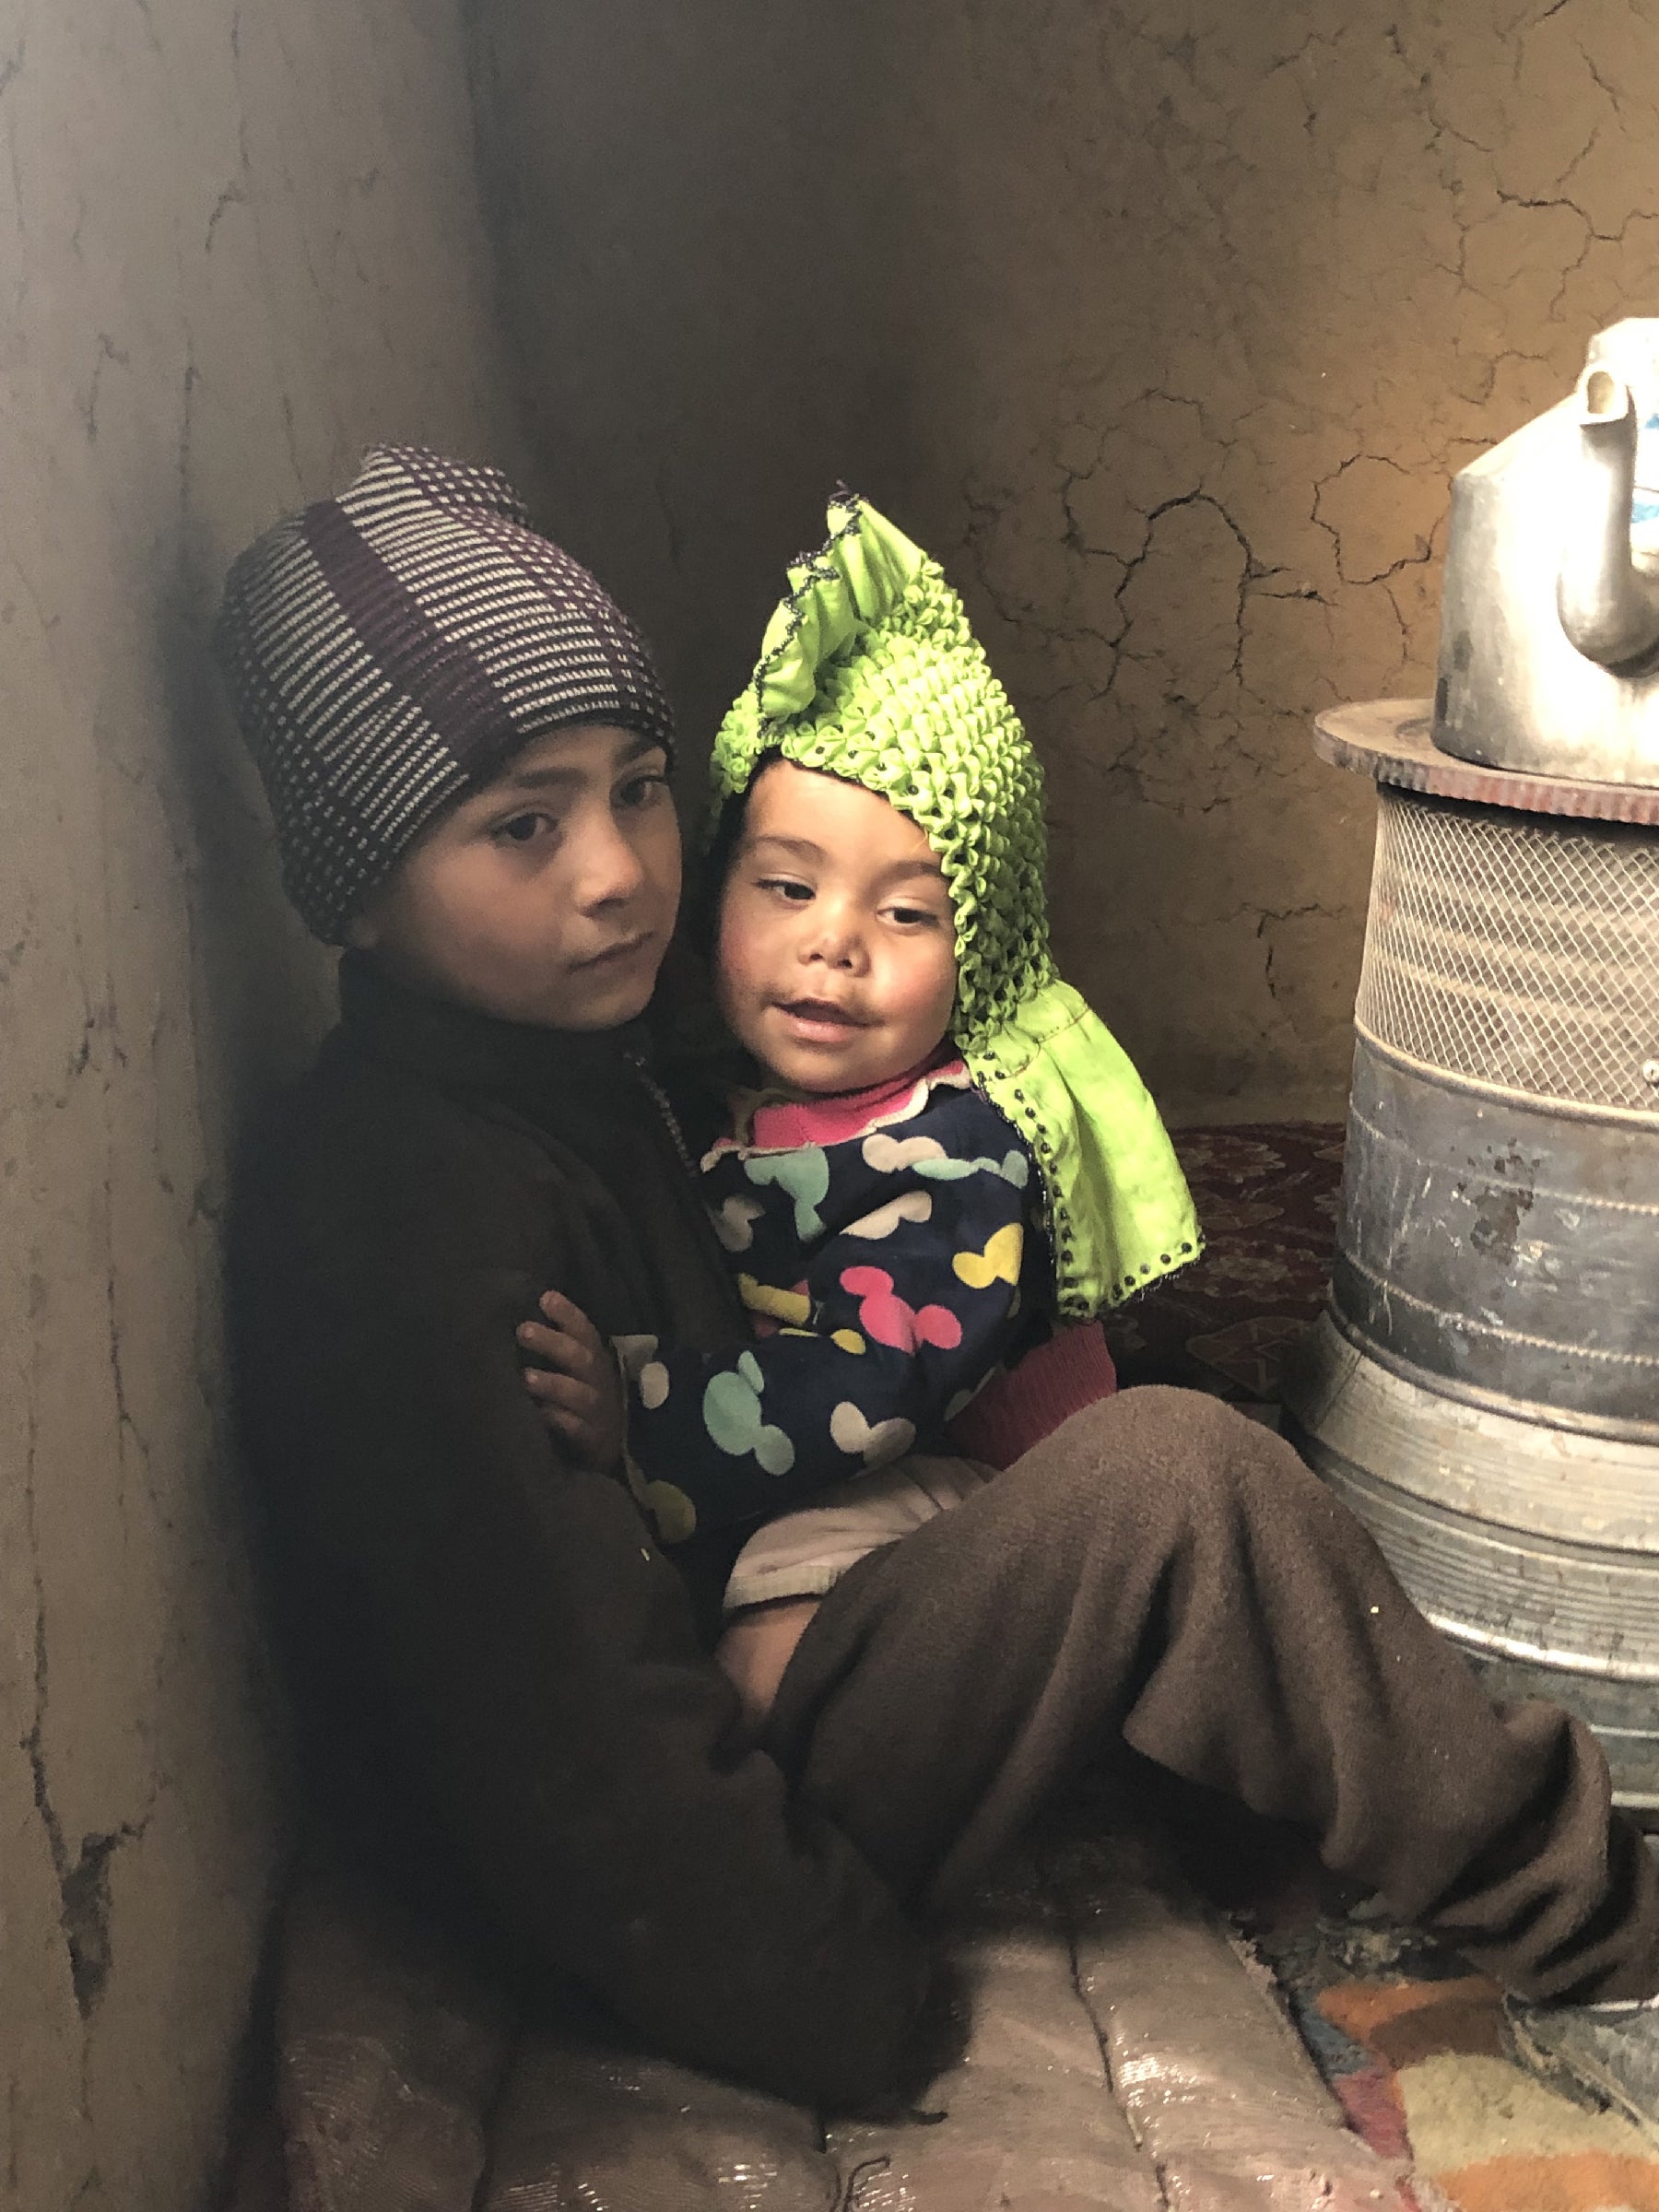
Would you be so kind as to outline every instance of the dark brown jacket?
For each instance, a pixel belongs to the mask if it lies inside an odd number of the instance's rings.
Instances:
[[[524,1392],[513,1330],[546,1287],[563,1288],[606,1334],[648,1331],[712,1349],[742,1336],[744,1323],[669,1126],[628,1054],[630,1039],[522,1030],[408,994],[349,956],[342,967],[342,1024],[253,1149],[241,1186],[232,1268],[240,1409],[270,1530],[273,1570],[299,1700],[336,1803],[374,1807],[386,1853],[429,1860],[441,1837],[511,1954],[572,1975],[663,2050],[809,2101],[854,2104],[899,2075],[929,1983],[928,1956],[879,1879],[841,1834],[789,1798],[776,1766],[737,1744],[735,1699],[705,1653],[724,1558],[672,1565],[655,1547],[624,1486],[562,1462]]]

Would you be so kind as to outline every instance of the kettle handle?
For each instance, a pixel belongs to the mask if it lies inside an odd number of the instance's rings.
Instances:
[[[1625,381],[1594,360],[1586,369],[1577,390],[1579,452],[1569,470],[1557,597],[1558,615],[1568,641],[1583,656],[1615,671],[1644,659],[1659,643],[1659,591],[1632,564],[1630,534],[1638,425],[1635,395]]]

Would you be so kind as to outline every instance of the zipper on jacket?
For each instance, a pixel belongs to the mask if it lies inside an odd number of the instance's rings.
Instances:
[[[643,1053],[629,1050],[624,1052],[623,1057],[632,1068],[640,1083],[653,1101],[670,1136],[678,1158],[688,1176],[696,1179],[697,1171],[671,1102],[665,1091],[649,1071]]]
[[[685,1173],[680,1187],[683,1213],[700,1244],[712,1262],[714,1277],[724,1289],[729,1312],[742,1324],[744,1341],[748,1337],[748,1317],[738,1299],[724,1251],[719,1243],[709,1211],[702,1199],[700,1171],[692,1159],[668,1094],[650,1072],[643,1054],[625,1048],[622,1056],[654,1105]]]

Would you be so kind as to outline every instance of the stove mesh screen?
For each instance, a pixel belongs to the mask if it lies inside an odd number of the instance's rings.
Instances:
[[[1632,1113],[1659,1124],[1659,841],[1655,832],[1464,805],[1382,788],[1367,939],[1355,1018],[1377,1041],[1436,1070],[1549,1102]]]

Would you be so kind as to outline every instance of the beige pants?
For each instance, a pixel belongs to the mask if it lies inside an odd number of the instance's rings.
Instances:
[[[726,1615],[782,1599],[822,1596],[852,1565],[877,1548],[897,1541],[974,1493],[993,1477],[994,1470],[959,1458],[912,1454],[888,1466],[825,1488],[813,1506],[786,1513],[762,1525],[742,1548],[729,1579],[724,1600]]]

